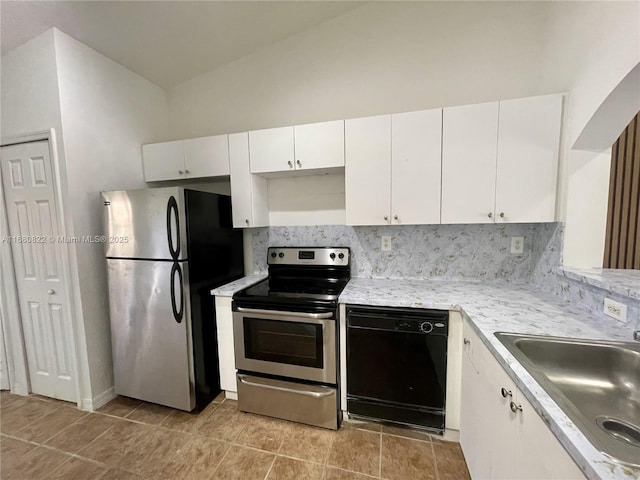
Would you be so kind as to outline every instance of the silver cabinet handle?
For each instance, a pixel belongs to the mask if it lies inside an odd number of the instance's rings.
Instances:
[[[299,167],[303,166],[302,165],[300,160],[297,160],[296,162]]]
[[[268,315],[277,316],[284,316],[301,318],[316,319],[326,319],[330,318],[334,315],[333,312],[318,313],[300,312],[287,312],[275,310],[246,308],[242,307],[237,307],[237,311],[243,313],[248,313]]]
[[[293,165],[291,161],[289,161],[287,162],[289,167],[292,168],[293,168]]]
[[[183,170],[178,170],[178,173],[181,175],[184,173]]]
[[[250,223],[248,219],[245,219],[245,222],[248,226],[249,224]]]
[[[512,397],[512,392],[503,387],[502,389],[501,387],[501,393],[502,397],[506,398],[507,397]]]
[[[465,345],[469,345],[471,343],[469,339],[468,338],[464,338],[463,342]]]
[[[504,212],[500,212],[499,216],[502,218],[506,217],[505,216]]]
[[[49,294],[47,295],[52,295],[56,293],[54,289],[49,289],[47,293]]]
[[[246,376],[239,374],[237,379],[242,383],[251,386],[261,388],[265,388],[290,393],[297,394],[319,398],[330,396],[336,392],[333,390],[329,390],[325,392],[314,392],[306,390],[300,390],[284,387],[272,385],[261,383],[257,383],[247,380]]]
[[[400,219],[399,218],[398,215],[394,215],[394,218],[396,221]]]
[[[185,172],[185,174],[190,174],[191,173],[190,170],[186,169]]]
[[[388,221],[388,216],[384,216],[384,220],[387,221]]]
[[[517,413],[518,411],[522,411],[522,409],[521,405],[517,405],[514,401],[510,402],[510,408],[513,413]]]
[[[494,215],[490,212],[489,214],[488,212],[488,218],[492,218],[493,216]]]

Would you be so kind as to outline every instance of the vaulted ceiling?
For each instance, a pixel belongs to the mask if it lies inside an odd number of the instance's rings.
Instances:
[[[0,22],[2,55],[50,28],[55,27],[161,87],[168,88],[290,36],[315,26],[366,3],[353,1],[90,1],[1,1],[0,6]]]

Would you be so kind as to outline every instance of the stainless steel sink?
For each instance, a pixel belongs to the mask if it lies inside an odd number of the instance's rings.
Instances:
[[[557,337],[512,334],[499,332],[495,335],[565,412],[596,448],[618,460],[636,466],[640,466],[640,343],[606,342],[583,340],[575,340]]]

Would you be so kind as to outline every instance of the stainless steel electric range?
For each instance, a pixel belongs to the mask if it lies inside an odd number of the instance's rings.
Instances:
[[[239,292],[233,298],[233,316],[235,351],[238,386],[238,408],[243,411],[261,414],[332,429],[338,429],[341,419],[338,390],[338,297],[350,278],[350,253],[348,248],[317,248],[269,247],[268,252],[268,279]]]

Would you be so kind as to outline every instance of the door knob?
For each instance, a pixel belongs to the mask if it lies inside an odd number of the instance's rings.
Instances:
[[[514,401],[510,402],[510,408],[513,413],[517,413],[518,411],[522,411],[522,407],[521,405],[517,405]]]
[[[47,295],[52,295],[56,293],[55,290],[51,289],[49,289],[47,293],[49,294]]]
[[[512,392],[503,387],[502,389],[501,387],[501,393],[502,397],[506,398],[507,396],[512,397]]]

